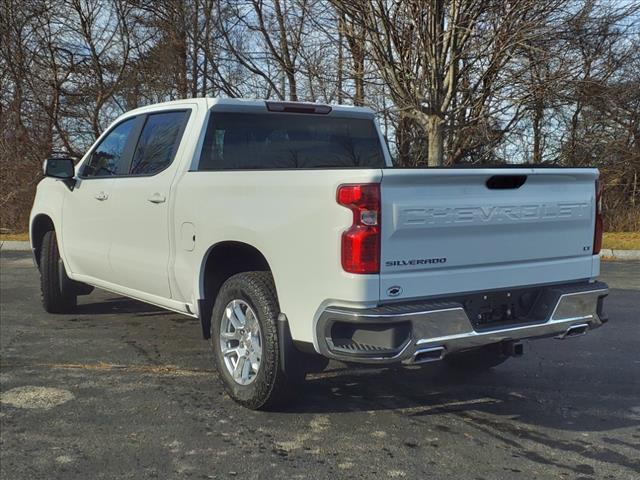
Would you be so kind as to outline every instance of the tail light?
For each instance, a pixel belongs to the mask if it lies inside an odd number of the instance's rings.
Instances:
[[[351,227],[342,234],[341,253],[342,268],[347,272],[358,274],[379,274],[380,261],[380,184],[350,184],[339,186],[337,192],[337,203],[353,211],[353,222]]]
[[[602,198],[602,184],[596,179],[595,186],[595,201],[596,205],[595,216],[594,241],[593,242],[593,254],[599,254],[602,246],[603,232]]]

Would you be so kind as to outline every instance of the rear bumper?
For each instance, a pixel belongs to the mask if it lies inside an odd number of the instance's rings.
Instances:
[[[509,342],[533,338],[556,337],[563,338],[601,326],[606,320],[603,314],[603,299],[608,293],[608,286],[602,282],[562,284],[537,289],[537,298],[529,316],[525,320],[492,326],[479,326],[471,321],[468,314],[470,310],[464,296],[450,299],[386,305],[368,309],[327,307],[320,316],[316,328],[318,346],[321,354],[341,361],[371,364],[414,363],[439,359],[451,353],[498,342]]]

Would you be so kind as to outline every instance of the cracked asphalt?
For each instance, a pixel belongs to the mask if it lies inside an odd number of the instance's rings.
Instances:
[[[472,378],[454,378],[436,364],[420,368],[359,370],[332,363],[327,371],[311,378],[286,412],[252,412],[235,405],[223,392],[212,369],[208,345],[199,336],[198,322],[102,291],[81,298],[77,314],[48,316],[40,307],[37,273],[27,253],[2,251],[0,258],[0,401],[0,478],[5,479],[167,478],[330,479],[340,478],[587,479],[640,479],[640,262],[604,262],[602,279],[613,288],[605,306],[611,322],[585,336],[561,341],[551,339],[528,343],[525,355]]]

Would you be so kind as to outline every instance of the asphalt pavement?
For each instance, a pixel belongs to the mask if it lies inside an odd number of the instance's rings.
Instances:
[[[49,316],[40,307],[38,276],[28,253],[1,251],[0,258],[0,478],[5,479],[183,478],[330,479],[351,478],[490,479],[640,479],[640,262],[605,262],[602,277],[612,289],[606,303],[609,324],[584,336],[561,341],[550,339],[527,343],[524,357],[513,359],[491,371],[468,378],[453,377],[438,365],[400,369],[351,369],[333,362],[326,372],[312,377],[287,411],[255,412],[240,408],[227,397],[217,382],[207,343],[201,339],[198,321],[101,291],[81,298],[77,314]]]

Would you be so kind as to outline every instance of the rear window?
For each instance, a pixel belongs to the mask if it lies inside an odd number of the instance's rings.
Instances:
[[[199,164],[199,170],[263,169],[328,168],[379,168],[385,165],[377,132],[372,119],[319,117],[315,115],[270,113],[264,114],[242,113],[214,113],[210,117]]]
[[[172,161],[178,146],[187,114],[184,110],[173,112],[164,112],[148,115],[144,126],[140,135],[132,161],[130,175],[152,175],[166,168]]]

